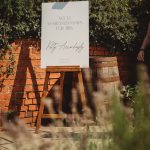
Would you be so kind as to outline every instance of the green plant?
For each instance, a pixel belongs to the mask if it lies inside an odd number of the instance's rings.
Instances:
[[[77,106],[75,103],[71,105],[73,114],[72,115],[73,128],[71,133],[64,129],[68,127],[61,129],[60,130],[60,126],[62,126],[62,120],[58,120],[51,125],[48,129],[48,133],[45,135],[43,135],[44,138],[49,137],[46,142],[37,136],[27,130],[24,125],[19,119],[15,119],[15,112],[11,111],[7,114],[7,118],[4,122],[4,126],[8,133],[9,137],[11,137],[14,141],[16,149],[20,148],[24,148],[28,150],[33,150],[48,149],[55,149],[84,150],[95,150],[99,149],[106,150],[149,150],[150,145],[149,141],[150,137],[150,131],[149,133],[150,125],[150,102],[149,100],[150,94],[149,90],[150,86],[147,82],[146,74],[146,70],[142,68],[143,72],[142,73],[140,69],[140,81],[137,85],[137,89],[138,91],[134,97],[134,103],[133,107],[132,120],[129,120],[126,114],[124,107],[120,101],[120,95],[115,93],[113,97],[110,97],[101,91],[103,90],[94,91],[91,84],[91,74],[86,70],[86,82],[89,82],[88,87],[90,91],[91,96],[96,108],[96,125],[97,129],[90,125],[85,122],[90,118],[88,116],[90,115],[88,109],[84,112],[86,114],[80,115],[77,111],[73,111]],[[45,99],[44,101],[45,107],[46,105],[49,111],[53,112],[53,99]],[[113,106],[111,110],[106,109],[106,100],[113,100]],[[73,89],[72,98],[74,99],[74,103],[78,101],[78,96],[77,89]],[[74,127],[78,126],[78,132],[81,125],[84,130],[80,130],[77,134]],[[56,94],[59,94],[59,90],[58,90]],[[59,126],[59,133],[57,126]],[[113,123],[113,128],[111,127]]]
[[[112,106],[113,113],[112,120],[113,124],[112,139],[113,139],[112,146],[112,150],[125,150],[129,149],[130,150],[131,136],[131,132],[132,132],[130,127],[129,126],[129,122],[126,117],[126,115],[122,106],[119,101],[119,97],[118,97],[115,95],[114,94],[113,101],[113,108]]]
[[[127,103],[130,103],[130,105],[133,105],[134,102],[133,99],[137,92],[137,86],[133,86],[127,85],[126,86],[122,86],[121,92],[122,96],[123,102],[126,106]]]
[[[146,68],[143,66],[138,67],[139,77],[140,80],[137,85],[137,89],[138,91],[133,98],[134,102],[133,107],[133,117],[132,121],[127,119],[125,112],[122,108],[123,108],[118,102],[117,98],[115,98],[115,101],[113,109],[114,114],[113,115],[113,143],[114,141],[113,146],[114,150],[148,150],[150,146],[149,139],[150,141],[150,135],[149,131],[150,127],[150,103],[149,99],[150,95],[149,88],[150,90],[150,85],[147,81],[147,75]],[[143,72],[140,71],[142,70]]]
[[[139,47],[145,35],[147,28],[148,20],[150,12],[150,5],[148,0],[140,1],[142,0],[134,0],[136,1],[128,0],[114,0],[110,1],[102,0],[91,0],[90,11],[90,42],[91,46],[99,46],[104,47],[111,51],[133,51],[138,50]]]
[[[30,0],[32,1],[22,0],[15,1],[11,0],[5,1],[6,0],[1,0],[0,5],[0,34],[2,35],[0,41],[1,49],[5,44],[6,43],[5,41],[11,42],[15,40],[16,39],[33,37],[36,38],[34,37],[40,36],[40,29],[41,11],[41,4],[42,0],[36,0],[38,1]]]
[[[132,0],[112,0],[110,6],[110,2],[105,0],[90,0],[90,45],[103,46],[113,51],[131,50],[135,49],[136,45],[141,42],[146,31],[147,24],[148,20],[147,17],[150,13],[150,5],[147,0],[142,1],[140,0],[130,1]],[[0,50],[16,39],[23,38],[40,38],[41,26],[41,2],[48,2],[48,0],[17,0],[18,1],[10,0],[1,0],[0,3]]]
[[[136,19],[138,24],[135,28],[135,31],[137,34],[136,38],[133,40],[133,44],[132,47],[137,50],[139,50],[140,45],[141,47],[141,43],[142,43],[146,33],[147,32],[148,22],[150,22],[150,5],[149,0],[133,0],[135,1],[130,0],[129,2],[130,4],[132,17],[133,15]]]
[[[6,66],[0,66],[1,68],[0,72],[0,76],[8,75],[13,73],[13,71],[15,60],[13,53],[13,47],[11,47],[11,43],[17,39],[26,38],[35,38],[40,37],[40,33],[41,9],[41,4],[42,0],[30,0],[32,1],[24,0],[16,0],[18,1],[10,0],[1,0],[0,3],[0,60],[7,61],[10,63]],[[6,59],[6,55],[10,57]],[[6,70],[4,71],[3,72],[3,67]]]

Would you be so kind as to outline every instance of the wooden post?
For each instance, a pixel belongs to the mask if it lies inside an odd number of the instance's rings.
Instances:
[[[41,118],[43,117],[44,103],[43,101],[46,96],[48,92],[48,84],[50,73],[51,72],[46,72],[46,74],[44,84],[42,96],[42,98],[40,102],[40,106],[37,120],[36,129],[36,133],[37,133],[40,127],[41,123]]]
[[[65,72],[61,73],[60,80],[60,90],[61,94],[59,102],[59,108],[58,109],[59,113],[62,112],[62,104],[63,96],[64,82],[65,73],[63,73]]]
[[[82,109],[84,112],[86,105],[86,98],[84,89],[83,78],[81,70],[79,73],[78,71],[78,77],[79,87],[81,98],[82,105]]]

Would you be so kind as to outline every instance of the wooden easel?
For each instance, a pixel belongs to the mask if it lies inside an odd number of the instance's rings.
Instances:
[[[58,108],[60,113],[62,110],[62,105],[63,93],[64,81],[64,77],[66,72],[72,72],[77,74],[79,84],[79,88],[81,99],[83,111],[85,109],[86,105],[86,98],[84,89],[83,80],[82,72],[80,67],[78,66],[50,66],[52,67],[47,67],[46,70],[45,82],[44,84],[42,96],[40,103],[39,113],[38,115],[36,127],[36,132],[37,134],[41,125],[41,120],[42,118],[46,118],[61,119],[66,118],[66,115],[62,114],[43,114],[44,108],[44,104],[43,100],[44,100],[48,93],[48,84],[50,73],[59,73],[57,72],[61,73],[60,79],[60,83],[61,97],[59,101],[59,106]]]

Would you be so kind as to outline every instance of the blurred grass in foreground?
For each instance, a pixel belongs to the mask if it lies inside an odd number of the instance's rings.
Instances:
[[[14,145],[16,150],[148,150],[150,146],[150,105],[150,86],[146,66],[140,65],[137,70],[139,79],[137,86],[137,91],[133,99],[133,107],[126,107],[122,104],[121,99],[121,95],[119,89],[115,91],[112,95],[108,94],[101,86],[99,81],[97,81],[97,90],[94,90],[92,80],[92,73],[88,70],[84,70],[85,79],[86,83],[86,87],[88,94],[88,98],[90,101],[92,107],[87,106],[83,113],[80,113],[77,108],[78,103],[79,99],[78,94],[78,86],[72,90],[72,101],[71,105],[72,115],[64,120],[53,120],[53,123],[49,125],[49,132],[41,137],[34,134],[30,132],[26,127],[23,122],[16,117],[10,117],[10,115],[6,114],[3,120],[3,125],[9,136],[15,141]],[[55,111],[53,107],[54,99],[46,98],[45,101],[45,105],[50,113],[54,113]],[[57,86],[55,90],[54,100],[56,99],[56,104],[60,94]],[[63,127],[65,121],[69,127]],[[58,113],[64,113],[63,111]]]

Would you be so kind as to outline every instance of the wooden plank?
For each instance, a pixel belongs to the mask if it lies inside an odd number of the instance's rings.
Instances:
[[[78,74],[79,88],[81,97],[82,107],[82,111],[84,111],[86,106],[86,100],[84,87],[83,82],[82,72],[79,72]]]
[[[53,72],[51,73],[62,72],[77,72],[81,71],[81,68],[78,66],[48,66],[46,69],[47,72]]]
[[[64,82],[65,73],[61,73],[60,82],[60,89],[61,95],[59,101],[59,108],[58,109],[59,113],[62,112],[62,104],[63,96]]]
[[[39,114],[38,115],[36,127],[36,132],[37,134],[41,125],[41,120],[43,113],[44,109],[44,105],[43,100],[45,98],[48,91],[48,82],[50,73],[48,72],[46,72],[46,75],[43,89],[42,98],[40,102]]]
[[[62,119],[67,118],[67,115],[65,114],[43,114],[42,118],[47,118],[58,119]]]
[[[94,63],[93,66],[94,68],[98,68],[109,67],[115,67],[119,64],[116,62],[108,62],[110,63],[106,62],[108,63]]]

